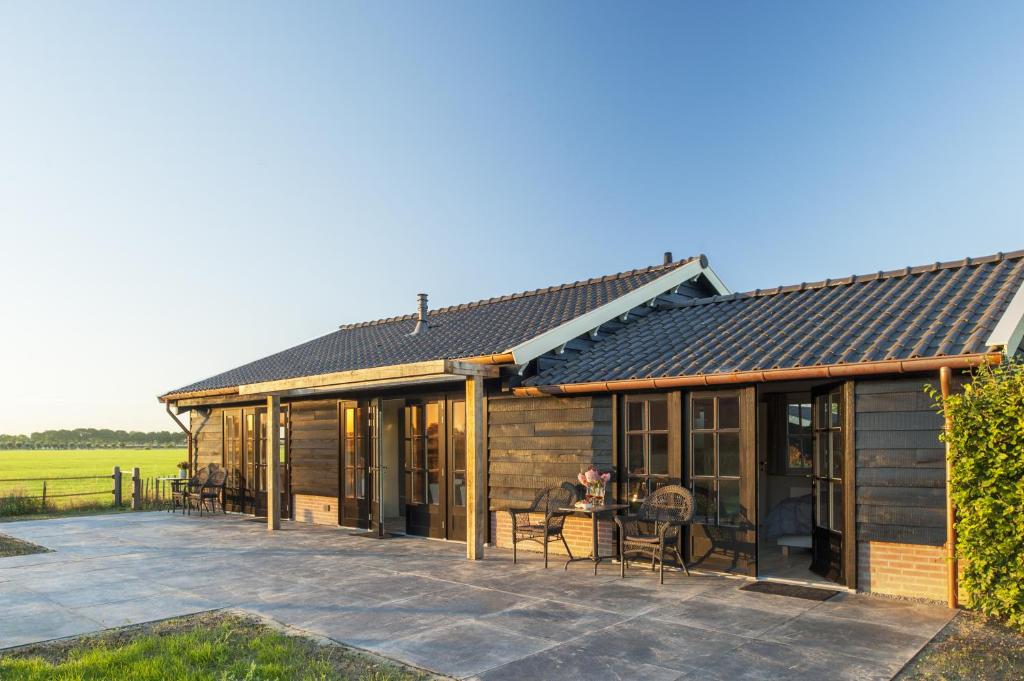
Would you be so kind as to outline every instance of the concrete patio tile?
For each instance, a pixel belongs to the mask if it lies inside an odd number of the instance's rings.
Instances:
[[[167,619],[221,608],[227,604],[185,593],[172,593],[164,595],[70,609],[74,615],[87,618],[100,623],[100,628],[111,628]]]
[[[813,610],[788,621],[780,627],[763,633],[760,639],[802,647],[807,650],[828,653],[839,650],[850,656],[883,664],[897,660],[908,661],[933,637],[927,634],[912,634],[883,624],[819,615]],[[902,661],[896,668],[902,667]]]
[[[482,681],[521,681],[525,679],[557,679],[561,681],[620,681],[636,679],[647,681],[673,681],[681,677],[679,670],[662,667],[640,660],[630,659],[613,651],[595,654],[592,650],[566,643],[486,671],[473,678]]]
[[[511,607],[482,617],[481,622],[507,630],[559,642],[563,642],[593,631],[624,621],[628,616],[589,608],[547,600],[537,600],[517,604]]]
[[[108,574],[103,580],[87,579],[78,579],[72,580],[61,578],[48,584],[32,586],[32,590],[61,605],[72,608],[118,602],[172,594],[174,590],[159,584],[139,579],[127,578],[117,575],[112,578]]]
[[[458,678],[465,678],[542,651],[555,645],[550,641],[492,627],[478,622],[467,622],[443,628],[434,628],[419,634],[386,642],[373,647],[374,651],[416,666],[429,668],[437,672]]]
[[[839,681],[889,681],[894,671],[888,666],[834,652],[830,653],[815,649],[810,650],[798,645],[791,646],[763,641],[747,641],[738,647],[708,661],[706,665],[685,675],[683,679],[689,680],[732,681],[739,679],[750,681],[775,681],[780,678],[795,681],[820,681],[824,679]]]
[[[699,595],[689,599],[671,602],[661,605],[647,612],[644,616],[653,619],[743,636],[754,637],[770,629],[780,626],[797,615],[788,611],[774,611],[762,608],[751,607],[747,604],[725,601],[715,595]]]
[[[934,636],[955,616],[956,611],[939,604],[926,603],[857,594],[842,593],[822,603],[814,610],[815,614],[857,620],[870,623],[880,623],[897,628],[908,633]]]
[[[4,608],[3,615],[0,619],[0,649],[83,634],[102,628],[102,624],[96,620],[73,612],[51,602],[28,604],[8,609]]]

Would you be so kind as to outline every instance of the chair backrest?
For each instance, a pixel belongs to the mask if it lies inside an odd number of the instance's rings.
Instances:
[[[225,486],[227,475],[227,471],[224,469],[219,467],[215,467],[211,473],[205,486],[208,489],[217,489]]]
[[[197,471],[195,475],[190,479],[188,484],[189,488],[196,489],[202,488],[208,481],[211,471],[211,466],[205,466]]]
[[[690,523],[694,516],[694,502],[692,493],[686,488],[676,485],[670,485],[659,488],[647,496],[642,503],[638,511],[638,518],[643,521],[682,523]]]

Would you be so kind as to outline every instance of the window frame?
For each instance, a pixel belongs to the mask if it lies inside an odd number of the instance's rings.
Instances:
[[[655,488],[673,483],[673,460],[672,432],[674,421],[672,413],[673,401],[668,393],[656,394],[628,395],[622,399],[621,418],[623,436],[621,445],[620,466],[624,500],[634,507],[639,505],[652,490],[652,480]],[[664,436],[665,468],[664,473],[651,473],[651,436]],[[643,473],[633,473],[631,466],[631,436],[642,438]],[[665,415],[664,429],[651,427],[651,406],[654,402],[664,405]],[[642,404],[642,424],[640,429],[630,428],[630,406],[634,404]],[[643,480],[643,482],[634,491],[634,481]],[[646,490],[642,497],[635,493],[640,489]]]
[[[735,483],[737,490],[737,498],[742,509],[743,487],[743,459],[742,420],[743,401],[740,391],[726,392],[691,392],[687,394],[686,427],[687,458],[686,463],[686,485],[694,496],[695,505],[698,498],[697,489],[697,481],[708,484],[714,499],[714,515],[700,515],[696,507],[693,523],[712,527],[740,527],[742,523],[722,522],[721,481]],[[712,473],[695,473],[695,436],[705,436],[712,435]],[[721,451],[720,442],[722,434],[736,435],[736,474],[721,475],[720,459]],[[710,427],[695,428],[694,419],[695,413],[694,404],[695,400],[713,400],[713,419]],[[721,399],[731,399],[736,401],[736,427],[720,427],[720,403]]]

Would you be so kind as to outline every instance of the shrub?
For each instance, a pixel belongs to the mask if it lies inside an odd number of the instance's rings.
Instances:
[[[941,437],[952,445],[951,495],[956,508],[957,555],[963,562],[962,585],[969,597],[971,606],[987,614],[1005,618],[1013,625],[1024,628],[1024,363],[1012,361],[996,366],[984,366],[976,370],[962,393],[952,395],[944,402],[952,421],[952,429]],[[934,388],[929,391],[933,398],[939,398]]]

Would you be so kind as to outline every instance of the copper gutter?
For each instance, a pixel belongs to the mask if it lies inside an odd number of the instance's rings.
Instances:
[[[179,427],[187,436],[187,454],[189,465],[189,473],[191,474],[193,467],[193,463],[192,459],[193,449],[192,445],[193,437],[190,429],[186,427],[178,417],[171,410],[170,403],[166,403],[165,407],[167,414],[176,422]]]
[[[955,510],[951,495],[952,487],[951,480],[953,448],[948,438],[949,434],[952,429],[952,420],[946,403],[951,393],[951,369],[947,366],[940,368],[940,384],[944,407],[944,428],[947,438],[945,442],[946,530],[947,534],[946,545],[948,573],[947,580],[947,598],[949,607],[954,609],[958,608],[958,567],[955,548],[957,536],[955,522]]]
[[[512,393],[518,396],[535,396],[637,390],[649,390],[684,387],[715,386],[794,380],[823,379],[885,374],[898,374],[933,371],[946,367],[953,369],[971,368],[983,364],[999,364],[1004,356],[999,351],[955,356],[842,364],[807,367],[659,378],[636,379],[527,387],[523,386],[513,388]]]
[[[486,355],[460,358],[462,361],[479,364],[493,365],[506,364],[515,364],[513,353],[497,353]]]

